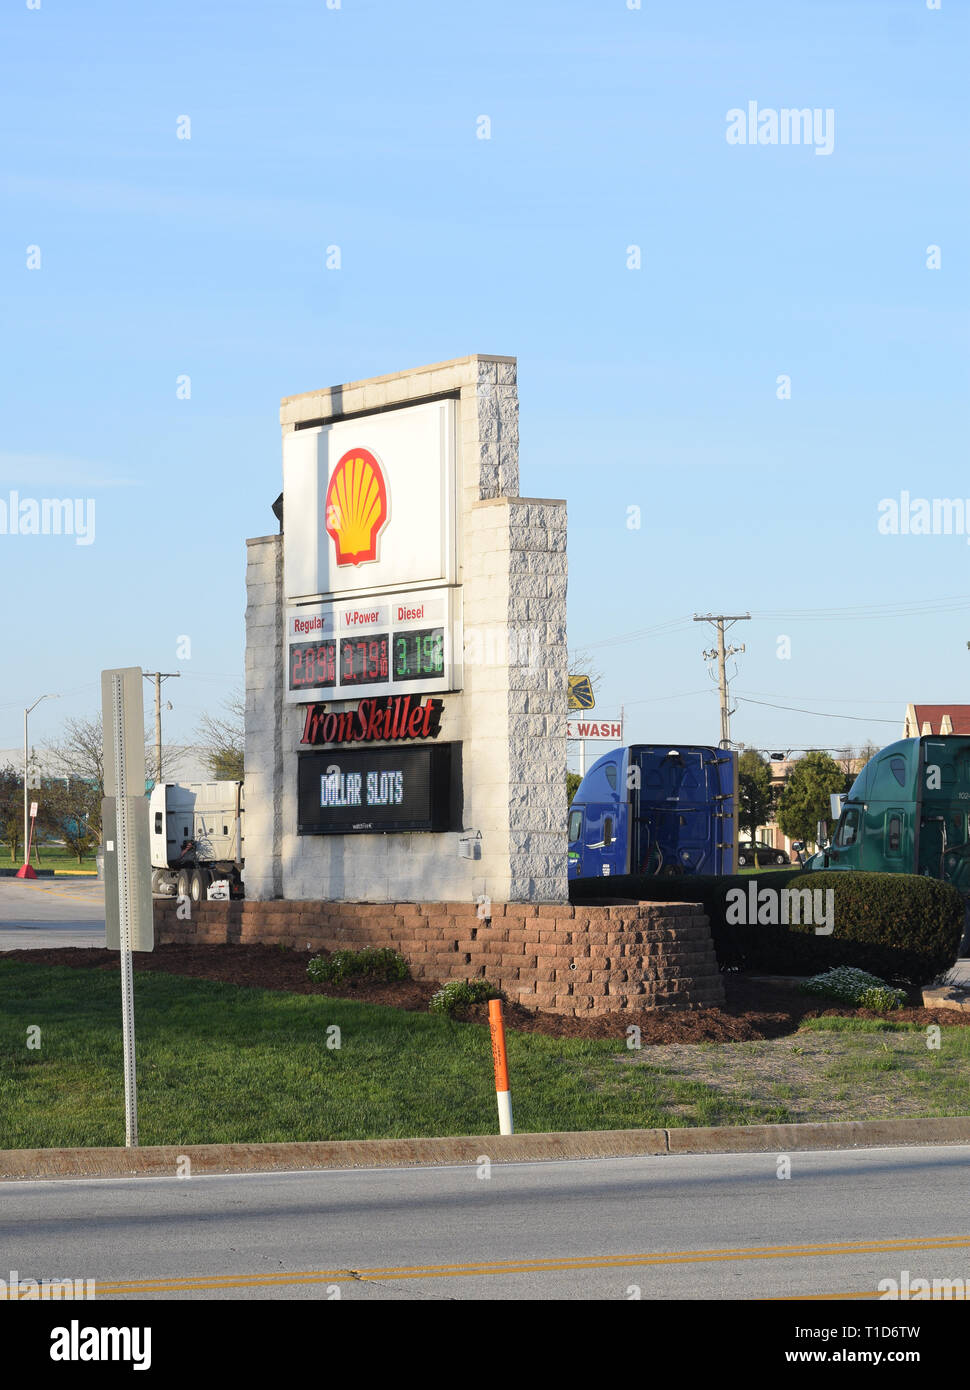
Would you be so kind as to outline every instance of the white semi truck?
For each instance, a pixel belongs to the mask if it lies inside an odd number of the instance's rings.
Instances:
[[[211,897],[243,898],[244,837],[243,832],[244,790],[242,782],[216,781],[190,784],[159,784],[151,792],[149,805],[152,878],[152,894],[157,897],[186,897],[195,903],[206,899],[214,885],[227,885],[213,890]]]

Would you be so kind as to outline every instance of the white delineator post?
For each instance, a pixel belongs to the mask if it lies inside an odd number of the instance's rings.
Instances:
[[[509,1084],[507,1057],[501,1000],[489,1000],[489,1016],[500,1130],[501,1135],[510,1135],[514,1132]]]

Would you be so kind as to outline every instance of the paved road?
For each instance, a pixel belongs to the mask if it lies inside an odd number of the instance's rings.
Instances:
[[[65,946],[105,946],[104,884],[95,877],[60,875],[53,879],[23,880],[0,878],[0,950],[60,947]]]
[[[970,1278],[970,1218],[965,1214],[969,1146],[791,1154],[791,1178],[779,1179],[775,1155],[693,1156],[495,1165],[489,1178],[478,1178],[476,1166],[187,1178],[5,1183],[0,1190],[0,1277],[94,1278],[100,1297],[255,1299],[531,1299],[602,1300],[716,1298],[874,1297],[882,1278]]]

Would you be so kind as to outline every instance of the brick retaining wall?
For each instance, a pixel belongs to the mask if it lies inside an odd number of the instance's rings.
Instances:
[[[699,904],[680,903],[615,906],[492,904],[490,923],[479,919],[475,903],[379,904],[311,901],[207,902],[192,906],[192,920],[179,921],[174,900],[155,903],[156,942],[217,944],[262,943],[326,950],[380,946],[395,948],[408,960],[414,979],[439,981],[485,977],[523,1006],[572,1016],[659,1007],[697,1008],[724,1005],[724,993],[707,918]]]

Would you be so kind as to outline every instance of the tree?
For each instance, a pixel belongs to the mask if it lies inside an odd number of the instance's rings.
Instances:
[[[579,773],[567,771],[566,775],[567,791],[567,805],[571,805],[583,777]]]
[[[858,756],[850,744],[840,750],[835,756],[835,760],[847,779],[854,775],[853,770]]]
[[[59,776],[87,781],[97,787],[100,799],[105,795],[102,717],[98,715],[95,719],[78,718],[67,720],[60,740],[44,744],[49,763]]]
[[[575,648],[568,653],[568,672],[570,676],[588,675],[594,694],[598,690],[603,678],[602,672],[585,648]]]
[[[87,783],[94,791],[95,806],[91,813],[91,824],[99,842],[101,837],[101,802],[105,795],[103,717],[99,714],[94,718],[67,719],[60,740],[46,743],[44,747],[49,765],[57,780]],[[146,781],[157,781],[157,760],[153,731],[145,730],[145,767]]]
[[[831,793],[844,792],[845,775],[835,760],[826,753],[814,751],[797,760],[781,792],[777,810],[777,821],[784,834],[793,839],[815,842],[817,821],[828,819],[830,815],[829,798]]]
[[[48,833],[63,839],[67,847],[76,855],[78,862],[101,842],[101,798],[93,782],[78,778],[46,778],[37,796],[39,825]]]
[[[738,828],[753,840],[758,827],[767,823],[771,817],[773,805],[773,793],[769,761],[754,749],[749,749],[741,754],[738,763]]]
[[[876,756],[880,749],[871,739],[867,739],[859,751],[859,756],[862,761],[863,765]]]
[[[217,780],[242,781],[244,776],[245,722],[245,700],[241,692],[236,692],[223,702],[224,715],[220,717],[205,713],[196,732],[199,750],[213,778]]]
[[[16,862],[23,829],[23,777],[8,764],[0,770],[0,839],[9,845],[11,862]]]

